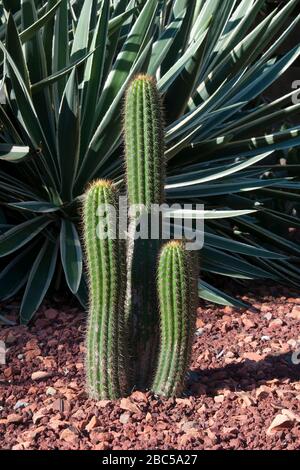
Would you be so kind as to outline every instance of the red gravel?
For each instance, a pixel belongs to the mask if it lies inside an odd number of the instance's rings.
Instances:
[[[197,333],[193,350],[193,362],[186,393],[182,398],[165,400],[136,391],[129,397],[114,403],[109,401],[93,402],[87,399],[84,389],[84,344],[85,314],[76,308],[72,308],[61,301],[59,311],[55,302],[41,308],[34,323],[28,328],[23,326],[3,327],[0,333],[0,339],[5,340],[8,348],[6,366],[0,366],[0,448],[5,449],[249,449],[300,449],[300,365],[292,364],[292,352],[300,348],[296,343],[300,338],[300,296],[287,289],[261,288],[254,286],[250,294],[240,296],[255,308],[243,311],[203,303],[198,310]]]

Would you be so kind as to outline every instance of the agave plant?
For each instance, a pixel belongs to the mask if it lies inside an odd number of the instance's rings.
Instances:
[[[2,260],[0,278],[0,299],[5,300],[23,290],[20,312],[21,322],[28,322],[41,303],[53,279],[63,279],[62,272],[71,291],[84,303],[86,296],[81,244],[78,223],[78,208],[87,183],[96,178],[108,178],[121,185],[124,178],[121,111],[124,93],[132,78],[141,71],[156,76],[159,90],[164,99],[166,122],[165,134],[167,167],[166,196],[169,202],[205,204],[205,211],[189,211],[186,217],[205,217],[205,243],[202,253],[202,269],[207,278],[199,284],[199,296],[228,305],[242,305],[212,285],[209,280],[217,274],[238,279],[267,278],[299,284],[300,272],[295,261],[299,256],[299,245],[287,237],[282,228],[299,227],[296,210],[299,199],[299,183],[293,179],[299,168],[298,164],[278,165],[280,153],[300,145],[300,126],[281,127],[281,123],[298,115],[300,104],[291,99],[297,90],[269,102],[261,98],[265,90],[283,74],[300,54],[300,44],[279,57],[278,48],[299,23],[300,16],[293,16],[299,0],[288,0],[283,8],[273,7],[261,15],[266,0],[120,0],[62,1],[22,0],[13,2],[3,1],[0,7],[0,59],[1,63],[0,148],[0,256]],[[290,214],[273,205],[274,198],[291,203]]]

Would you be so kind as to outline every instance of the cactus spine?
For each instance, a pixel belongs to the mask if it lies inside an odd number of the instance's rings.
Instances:
[[[120,241],[111,237],[98,237],[99,208],[103,208],[103,226],[106,231],[115,230],[115,218],[111,208],[117,209],[116,192],[111,183],[104,180],[94,182],[87,192],[84,207],[84,234],[89,278],[90,296],[89,317],[87,335],[87,351],[86,364],[87,384],[90,396],[96,399],[115,399],[126,393],[126,381],[124,377],[124,371],[121,328],[122,324],[122,306],[124,301],[123,274],[122,262],[123,258],[123,248]]]
[[[177,395],[182,389],[190,357],[192,341],[195,328],[195,317],[197,297],[196,266],[196,262],[192,260],[191,253],[186,251],[183,243],[179,241],[171,241],[163,247],[159,260],[158,275],[158,285],[160,316],[160,349],[157,369],[152,388],[155,393],[168,397]]]
[[[128,199],[130,207],[136,206],[141,209],[140,214],[148,218],[148,234],[151,229],[150,209],[153,204],[159,205],[163,203],[164,193],[164,137],[160,97],[157,90],[155,80],[147,75],[140,75],[133,80],[126,93],[125,105],[124,128]],[[131,352],[135,366],[135,384],[143,388],[148,386],[154,371],[158,339],[158,311],[156,289],[154,280],[156,276],[156,262],[162,241],[148,238],[129,241],[127,255],[127,292],[126,310],[127,326],[133,330]],[[130,232],[132,236],[138,227],[137,216],[133,214],[130,219],[131,228]]]

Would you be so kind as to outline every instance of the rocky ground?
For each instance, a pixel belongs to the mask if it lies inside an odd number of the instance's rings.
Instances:
[[[0,339],[5,341],[8,349],[6,365],[0,366],[0,449],[223,449],[300,449],[300,364],[300,342],[300,295],[286,288],[262,287],[252,284],[251,292],[239,294],[242,299],[252,305],[251,309],[241,311],[231,308],[202,303],[198,310],[197,333],[193,349],[192,369],[185,395],[178,399],[161,400],[148,393],[134,391],[132,395],[115,403],[108,401],[93,402],[87,399],[84,388],[84,347],[85,314],[77,308],[54,299],[42,307],[30,327],[19,326],[1,327]],[[0,305],[1,310],[10,308],[12,320],[16,305]]]

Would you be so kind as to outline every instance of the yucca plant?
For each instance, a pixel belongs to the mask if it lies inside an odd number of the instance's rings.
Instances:
[[[20,316],[23,324],[30,320],[42,301],[53,279],[63,279],[62,272],[70,289],[85,304],[85,281],[82,272],[82,251],[77,222],[81,197],[88,183],[94,178],[108,178],[121,185],[124,179],[123,149],[121,145],[122,125],[121,109],[124,92],[132,77],[141,72],[156,76],[159,90],[164,98],[166,121],[166,197],[169,202],[205,203],[205,212],[189,211],[188,217],[205,217],[205,245],[202,251],[202,271],[208,277],[199,284],[199,296],[228,305],[242,305],[210,284],[210,276],[218,274],[239,279],[268,278],[297,285],[299,281],[299,245],[282,234],[276,227],[300,227],[294,208],[299,201],[299,183],[294,181],[300,165],[277,166],[280,152],[300,145],[300,127],[292,124],[283,130],[280,124],[298,115],[300,106],[291,99],[296,90],[271,102],[260,98],[266,89],[282,75],[300,54],[300,44],[281,56],[276,55],[278,48],[299,23],[300,16],[291,16],[300,2],[288,0],[283,8],[272,7],[270,13],[260,16],[266,0],[142,0],[41,1],[23,0],[18,2],[4,2],[0,5],[1,121],[0,144],[0,255],[3,262],[0,277],[0,299],[5,300],[23,290]],[[272,206],[274,199],[290,202],[293,210],[288,214]]]

